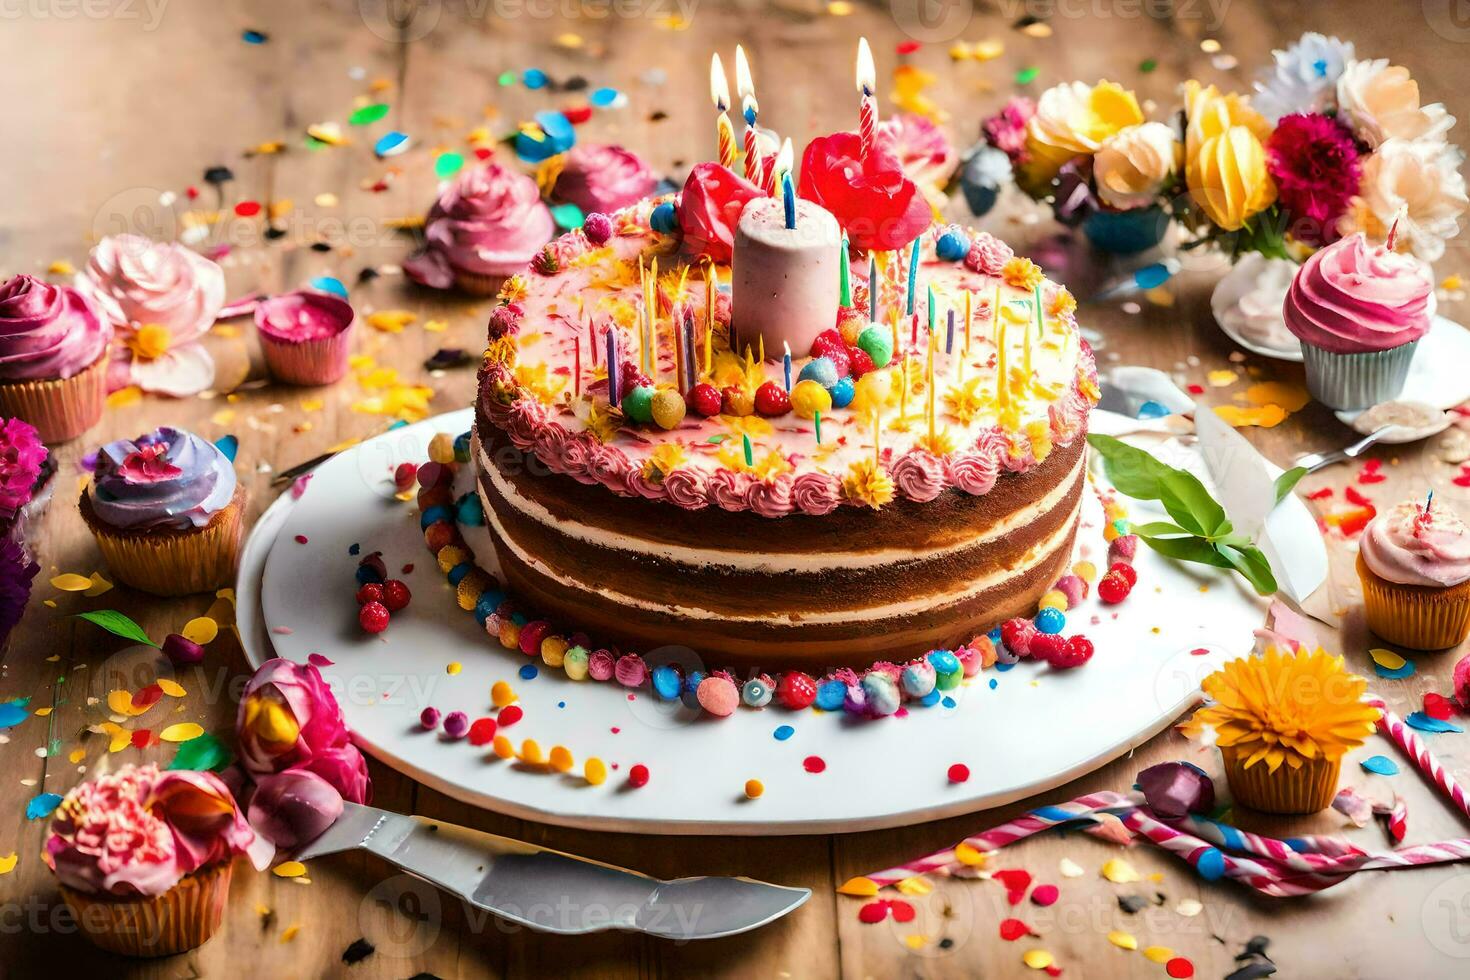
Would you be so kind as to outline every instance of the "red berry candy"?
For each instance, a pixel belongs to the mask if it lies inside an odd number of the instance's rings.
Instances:
[[[1083,635],[1075,635],[1066,640],[1058,653],[1049,660],[1051,666],[1057,669],[1070,669],[1079,667],[1088,662],[1095,652],[1093,643]]]
[[[476,720],[470,727],[468,733],[468,739],[471,745],[480,746],[490,743],[495,737],[497,726],[495,719],[487,717],[483,717]]]
[[[394,473],[394,480],[395,488],[400,492],[406,491],[415,485],[417,476],[417,466],[411,462],[405,462],[398,465]]]
[[[648,767],[642,764],[636,764],[629,770],[628,777],[629,784],[635,788],[640,788],[646,785],[650,779]]]
[[[970,770],[964,763],[956,763],[949,767],[947,774],[949,781],[953,783],[962,783],[967,781],[970,777]]]
[[[1122,576],[1127,582],[1130,589],[1137,584],[1137,575],[1135,567],[1127,562],[1119,561],[1113,563],[1109,568],[1108,572]]]
[[[383,596],[381,601],[390,612],[397,612],[406,607],[411,599],[411,592],[406,584],[400,580],[390,579],[382,585]]]
[[[709,383],[700,382],[691,388],[686,398],[687,407],[693,413],[706,418],[720,414],[722,403],[722,398],[719,390]]]
[[[755,406],[758,413],[764,416],[771,417],[783,415],[789,412],[791,408],[790,398],[786,390],[774,381],[768,381],[759,386],[755,394]]]
[[[1030,653],[1032,658],[1047,663],[1054,663],[1061,656],[1067,639],[1059,634],[1044,634],[1039,632],[1030,640]]]
[[[875,365],[870,355],[861,348],[853,346],[848,348],[846,352],[849,359],[851,376],[855,380],[876,369]]]
[[[839,379],[851,375],[851,362],[845,345],[839,345],[824,352],[823,356],[832,361]]]
[[[360,607],[370,602],[382,602],[384,595],[384,587],[377,583],[368,583],[361,586],[356,594],[356,600]]]
[[[1106,604],[1115,604],[1120,603],[1128,596],[1132,587],[1126,577],[1114,571],[1110,571],[1098,582],[1097,591],[1099,599]]]
[[[801,710],[810,706],[815,700],[817,689],[816,681],[808,674],[801,672],[789,672],[782,675],[778,683],[776,694],[778,699],[783,706],[792,710]]]
[[[832,350],[845,350],[845,344],[839,330],[835,328],[831,328],[822,332],[814,339],[809,353],[811,357],[828,356]]]
[[[1017,617],[1004,623],[1001,628],[1002,643],[1014,655],[1018,657],[1025,657],[1030,656],[1032,643],[1038,632],[1032,620]]]
[[[386,629],[390,620],[390,611],[379,601],[369,601],[360,608],[359,621],[361,628],[366,632],[372,634],[380,633]]]

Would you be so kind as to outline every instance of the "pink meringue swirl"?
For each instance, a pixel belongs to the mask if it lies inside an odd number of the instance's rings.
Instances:
[[[77,279],[77,287],[88,293],[119,333],[130,334],[148,323],[161,325],[170,332],[170,346],[196,340],[208,332],[224,304],[225,281],[222,269],[213,261],[179,244],[154,242],[140,235],[123,234],[104,238],[93,248],[85,271]]]
[[[1426,515],[1422,506],[1414,502],[1404,502],[1375,517],[1366,528],[1360,543],[1361,554],[1368,568],[1379,577],[1398,584],[1428,587],[1450,587],[1470,580],[1470,529],[1448,508],[1438,501]]]
[[[595,485],[597,480],[591,471],[591,463],[595,449],[601,444],[589,433],[582,433],[566,441],[562,448],[562,472],[585,485]]]
[[[668,501],[685,509],[692,510],[702,509],[708,506],[708,480],[703,471],[688,466],[675,469],[664,478],[663,485]]]
[[[112,325],[91,300],[77,289],[54,285],[21,273],[0,286],[0,382],[70,378],[96,363],[103,354],[113,335]]]
[[[943,459],[924,449],[916,447],[911,449],[896,461],[891,469],[891,476],[897,488],[906,497],[917,502],[926,502],[936,499],[945,487],[945,464]]]
[[[524,451],[531,451],[534,447],[540,431],[546,424],[545,412],[539,402],[528,396],[523,396],[515,401],[510,407],[504,425],[504,429],[516,447]]]
[[[751,511],[762,517],[777,518],[790,514],[793,509],[793,479],[790,473],[779,473],[767,480],[754,480],[746,494],[746,503]]]
[[[579,144],[567,153],[563,167],[553,188],[553,197],[577,205],[585,214],[595,212],[610,213],[633,204],[652,194],[657,186],[657,178],[645,162],[636,154],[620,146],[597,144]]]
[[[630,467],[625,477],[625,481],[629,491],[636,496],[651,500],[662,500],[665,496],[665,491],[661,478],[650,477],[640,468]]]
[[[1286,327],[1300,340],[1335,354],[1367,353],[1392,349],[1419,339],[1429,328],[1433,311],[1433,282],[1425,264],[1411,256],[1395,253],[1380,245],[1370,245],[1362,233],[1356,233],[1315,252],[1296,274],[1284,302],[1283,311]]]
[[[970,250],[965,258],[965,266],[973,271],[992,276],[999,276],[1006,262],[1015,256],[1013,249],[1003,241],[986,232],[978,232],[972,238]]]
[[[610,490],[623,495],[631,495],[626,480],[631,466],[626,456],[618,447],[603,444],[597,447],[591,458],[589,470],[598,482]]]
[[[754,481],[751,475],[721,468],[711,474],[708,481],[708,491],[711,502],[725,510],[738,511],[746,509],[750,484]]]
[[[792,485],[792,498],[794,507],[803,513],[814,516],[821,516],[833,512],[841,503],[843,498],[841,482],[835,475],[819,472],[811,472],[797,476]]]
[[[999,475],[999,462],[995,453],[975,450],[957,452],[950,455],[947,461],[947,471],[949,480],[957,489],[968,494],[977,496],[986,494],[992,489]]]
[[[483,276],[509,276],[521,270],[552,237],[556,226],[549,210],[541,199],[534,179],[492,162],[479,167],[467,168],[443,191],[426,218],[425,237],[428,251],[445,260],[452,269]],[[424,284],[433,286],[439,283],[420,279]]]

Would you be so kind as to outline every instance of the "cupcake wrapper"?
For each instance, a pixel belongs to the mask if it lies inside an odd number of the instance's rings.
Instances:
[[[455,276],[456,285],[462,291],[472,295],[484,297],[494,297],[498,294],[507,277],[469,273],[455,269]]]
[[[1305,365],[1307,385],[1312,395],[1329,407],[1338,410],[1353,410],[1367,408],[1398,396],[1403,389],[1418,340],[1384,351],[1348,354],[1332,353],[1305,342],[1300,343]]]
[[[237,489],[235,498],[205,527],[185,532],[115,532],[94,519],[88,521],[108,567],[117,580],[131,587],[159,596],[178,596],[210,591],[232,584],[243,534],[244,490]]]
[[[223,862],[186,876],[162,896],[121,898],[113,896],[98,896],[77,892],[63,885],[60,889],[84,936],[96,946],[111,953],[137,957],[160,957],[195,949],[210,939],[222,921],[232,877],[232,862]]]
[[[44,443],[53,444],[68,441],[83,434],[100,420],[106,400],[107,357],[105,353],[92,366],[69,378],[0,383],[0,416],[21,418],[35,427]]]
[[[1328,808],[1336,797],[1342,760],[1329,761],[1321,758],[1305,762],[1301,768],[1294,770],[1284,764],[1273,773],[1262,760],[1247,769],[1243,762],[1250,756],[1231,747],[1221,747],[1227,780],[1236,803],[1264,813],[1281,814],[1306,814],[1319,812]]]
[[[292,385],[317,386],[332,384],[339,380],[348,372],[352,324],[346,328],[332,337],[301,341],[280,340],[259,332],[260,343],[268,371],[275,380]]]
[[[1414,650],[1438,650],[1458,646],[1470,633],[1470,582],[1441,589],[1402,585],[1385,580],[1372,572],[1360,555],[1356,564],[1363,589],[1365,617],[1370,630],[1388,642]]]

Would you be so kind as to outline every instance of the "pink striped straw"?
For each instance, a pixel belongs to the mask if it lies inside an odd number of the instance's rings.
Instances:
[[[1378,697],[1372,696],[1368,703],[1381,709],[1381,714],[1376,726],[1382,735],[1390,739],[1408,756],[1413,760],[1423,775],[1432,781],[1442,794],[1448,798],[1465,817],[1470,818],[1470,803],[1465,790],[1444,767],[1415,732]]]

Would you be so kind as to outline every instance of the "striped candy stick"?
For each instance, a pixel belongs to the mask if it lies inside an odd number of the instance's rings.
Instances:
[[[1364,851],[1344,838],[1322,837],[1307,837],[1284,840],[1266,837],[1239,829],[1198,815],[1190,815],[1186,821],[1189,830],[1208,842],[1224,850],[1267,858],[1294,870],[1315,871],[1333,857],[1364,855]],[[1167,821],[1178,830],[1180,821]]]
[[[1382,735],[1390,739],[1407,755],[1413,760],[1423,775],[1433,781],[1436,786],[1466,817],[1470,819],[1470,801],[1465,790],[1444,767],[1415,732],[1377,696],[1370,698],[1368,703],[1381,709],[1381,714],[1376,726]]]

